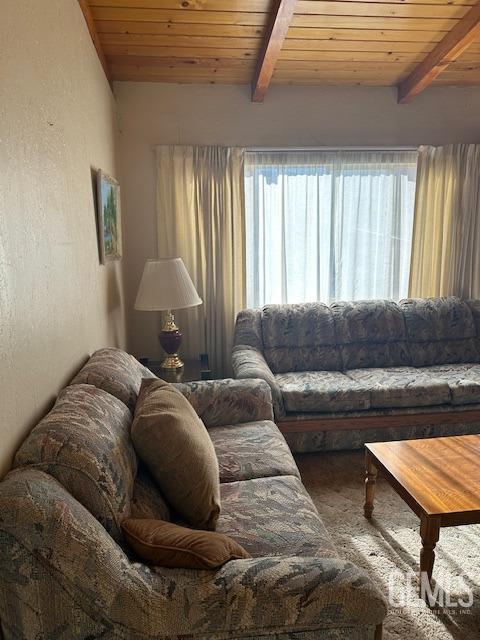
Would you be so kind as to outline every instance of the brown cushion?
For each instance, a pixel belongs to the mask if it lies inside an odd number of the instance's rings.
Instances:
[[[149,470],[169,504],[174,508],[185,522],[198,528],[214,529],[220,510],[219,467],[213,444],[204,425],[184,396],[174,387],[163,380],[145,379],[142,383],[133,421],[131,433],[136,451]]]
[[[230,560],[251,557],[242,546],[224,534],[208,531],[193,530],[171,523],[153,519],[128,519],[121,524],[125,538],[131,548],[141,559],[150,564],[164,567],[194,569],[216,569]]]

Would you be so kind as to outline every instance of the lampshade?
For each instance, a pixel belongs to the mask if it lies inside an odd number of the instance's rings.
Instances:
[[[180,309],[202,304],[202,300],[198,295],[182,259],[176,258],[146,261],[135,304],[135,309],[140,310],[158,311]]]

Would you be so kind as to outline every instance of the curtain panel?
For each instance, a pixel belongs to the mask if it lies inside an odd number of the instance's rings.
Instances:
[[[158,146],[156,150],[157,166],[157,239],[159,258],[182,257],[203,302],[201,306],[176,313],[184,338],[182,352],[185,357],[195,357],[204,352],[208,353],[211,367],[216,377],[229,376],[231,369],[230,359],[236,314],[245,307],[245,255],[244,154],[241,148],[182,146]]]
[[[247,152],[245,163],[247,258],[247,304],[256,308],[271,303],[289,303],[377,298],[401,298],[407,295],[409,275],[417,151],[323,151]]]
[[[437,148],[429,146],[420,147],[419,152],[409,293],[410,297],[421,297],[455,295],[462,297],[480,297],[480,253],[478,249],[480,240],[480,144],[456,144]]]

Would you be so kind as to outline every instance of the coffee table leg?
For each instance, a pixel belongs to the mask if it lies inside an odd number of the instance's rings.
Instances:
[[[374,501],[376,482],[378,472],[373,462],[373,458],[371,452],[366,449],[365,458],[365,465],[366,469],[365,486],[366,494],[364,508],[364,514],[367,519],[371,519],[374,507]]]
[[[422,584],[422,577],[425,573],[428,578],[428,582],[431,582],[432,575],[435,557],[435,548],[437,541],[438,543],[440,528],[440,519],[434,516],[430,517],[425,516],[421,518],[420,529],[420,534],[422,542],[422,549],[420,555],[420,584]]]

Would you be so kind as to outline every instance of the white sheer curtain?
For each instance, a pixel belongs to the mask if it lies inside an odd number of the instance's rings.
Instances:
[[[398,299],[407,295],[412,235],[417,151],[328,151],[248,152],[245,159],[247,299],[248,306],[258,307],[270,303],[284,303],[382,298]]]

